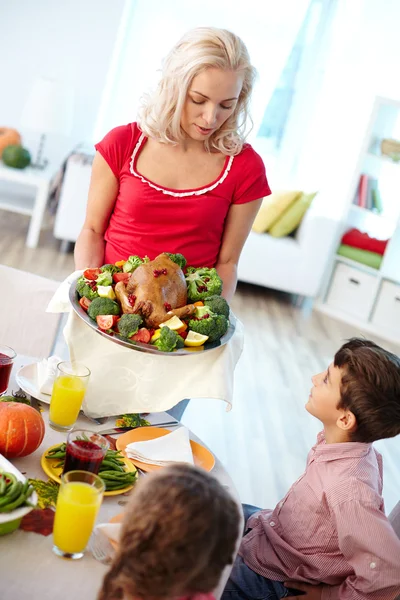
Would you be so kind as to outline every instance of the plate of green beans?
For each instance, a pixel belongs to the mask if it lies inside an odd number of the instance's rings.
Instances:
[[[98,474],[105,484],[104,496],[110,496],[122,494],[132,489],[135,482],[138,476],[137,470],[130,460],[125,458],[120,451],[109,449],[106,454],[100,466],[100,469]],[[61,476],[64,465],[66,453],[66,443],[54,445],[49,448],[42,454],[41,461],[42,468],[49,477],[58,483],[61,483]]]

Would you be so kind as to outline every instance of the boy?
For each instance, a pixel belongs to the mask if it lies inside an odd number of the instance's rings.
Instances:
[[[326,371],[312,378],[313,385],[305,409],[321,421],[324,427],[308,457],[306,470],[273,511],[245,507],[246,530],[229,580],[223,594],[223,600],[275,600],[301,594],[303,600],[393,600],[400,592],[400,542],[385,515],[382,494],[382,457],[371,445],[376,440],[393,437],[400,433],[400,359],[371,341],[353,338],[341,347]]]

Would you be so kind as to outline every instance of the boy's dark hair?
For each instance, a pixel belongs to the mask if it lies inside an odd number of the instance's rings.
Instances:
[[[351,338],[339,349],[334,358],[334,366],[344,370],[341,382],[341,399],[339,407],[350,410],[355,416],[357,421],[357,428],[351,436],[351,441],[369,443],[380,439],[394,437],[400,433],[400,358],[369,340],[358,338]]]
[[[109,571],[106,575],[98,600],[113,600],[125,598],[153,600],[210,592],[217,586],[224,567],[232,563],[239,530],[240,519],[238,506],[231,496],[213,476],[198,468],[183,463],[167,467],[141,478],[133,491],[126,511],[118,550]]]

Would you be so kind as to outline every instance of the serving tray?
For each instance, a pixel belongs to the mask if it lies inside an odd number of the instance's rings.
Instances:
[[[76,283],[79,278],[79,275],[71,284],[69,294],[69,298],[74,311],[85,323],[100,335],[115,343],[134,350],[147,353],[169,356],[188,356],[198,351],[198,347],[191,348],[187,347],[182,348],[169,353],[159,350],[156,346],[149,344],[127,340],[116,334],[109,334],[99,329],[96,322],[91,319],[83,308],[79,305],[79,296],[76,290]],[[236,319],[231,311],[229,321],[229,326],[227,331],[221,339],[215,342],[205,342],[203,353],[227,344],[233,335],[235,330]]]

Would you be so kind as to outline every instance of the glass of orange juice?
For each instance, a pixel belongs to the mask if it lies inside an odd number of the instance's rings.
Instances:
[[[58,431],[67,431],[71,430],[77,419],[84,398],[90,375],[90,370],[82,364],[77,362],[62,362],[57,365],[57,374],[54,383],[50,402],[49,419],[49,423],[52,428]]]
[[[77,559],[82,558],[92,532],[102,500],[105,487],[101,477],[89,472],[76,470],[63,474],[57,500],[53,531],[54,553],[64,558]]]

